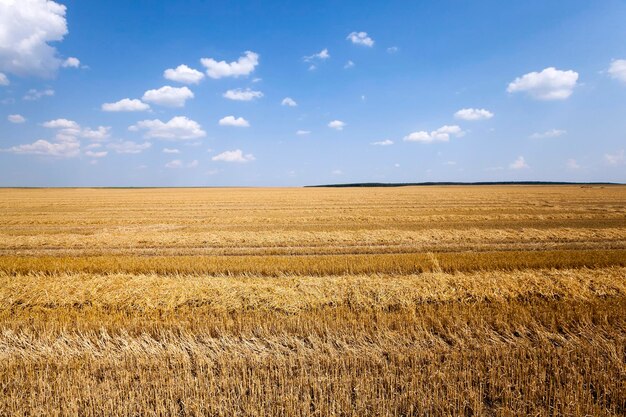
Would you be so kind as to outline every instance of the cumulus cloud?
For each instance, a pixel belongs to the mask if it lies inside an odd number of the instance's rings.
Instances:
[[[296,133],[296,135],[302,136],[304,135],[308,135],[312,132],[308,130],[297,130]]]
[[[259,98],[263,97],[263,93],[259,91],[252,90],[248,88],[244,90],[239,88],[240,89],[235,89],[226,91],[223,95],[223,97],[231,100],[240,101],[250,101]]]
[[[211,58],[202,58],[201,61],[202,65],[206,68],[206,74],[213,79],[217,79],[225,77],[235,77],[246,76],[253,72],[255,68],[259,63],[259,56],[257,53],[250,51],[246,51],[238,60],[228,63],[225,61],[217,61]]]
[[[89,150],[85,152],[85,155],[92,158],[102,158],[107,156],[108,155],[108,151],[91,151]]]
[[[42,98],[43,97],[47,97],[54,96],[55,92],[53,89],[38,90],[36,89],[30,89],[23,98],[23,100],[30,101],[36,101]]]
[[[183,64],[174,69],[169,69],[165,70],[163,75],[166,79],[177,82],[185,84],[196,84],[200,82],[204,77],[203,73],[197,70],[191,68]]]
[[[145,138],[154,138],[170,140],[184,140],[200,138],[206,136],[206,133],[197,122],[186,117],[182,116],[177,116],[167,122],[163,122],[159,119],[151,120],[143,120],[134,125],[129,127],[130,131],[146,130]]]
[[[565,130],[555,129],[551,129],[549,130],[544,132],[540,132],[534,133],[529,137],[532,139],[536,139],[553,138],[565,135],[568,132]]]
[[[624,163],[625,159],[625,153],[623,149],[613,154],[605,154],[605,159],[608,164],[613,165],[619,165]]]
[[[78,156],[80,153],[80,143],[77,141],[70,141],[54,143],[44,140],[38,140],[31,144],[26,144],[14,146],[3,151],[18,154],[28,154],[48,156],[68,158]]]
[[[344,66],[344,69],[348,69],[354,67],[355,65],[353,61],[349,60]]]
[[[10,82],[8,78],[5,74],[0,72],[0,86],[7,86],[11,83]]]
[[[456,112],[454,116],[458,119],[469,121],[473,121],[484,120],[492,118],[495,115],[490,111],[485,109],[469,108],[465,108]]]
[[[338,120],[334,120],[328,123],[328,127],[333,128],[331,129],[339,130],[339,131],[343,130],[346,125],[346,123],[342,121]]]
[[[190,162],[187,165],[188,168],[194,168],[198,167],[199,163],[199,161],[198,160],[194,160]]]
[[[54,1],[46,0],[2,0],[0,4],[0,71],[26,76],[52,77],[56,72],[63,62],[57,55],[56,49],[48,43],[61,41],[68,32],[65,15],[66,7]]]
[[[613,60],[608,70],[608,72],[612,78],[616,79],[622,82],[626,83],[626,60],[624,59]]]
[[[371,47],[374,45],[374,41],[371,37],[370,38],[366,32],[353,32],[348,35],[346,39],[350,40],[353,44],[363,45],[364,46]]]
[[[393,47],[389,47],[386,49],[387,53],[392,54],[397,53],[399,50],[400,49],[396,46],[391,46]]]
[[[81,64],[79,59],[75,57],[70,57],[63,61],[62,66],[62,67],[67,68],[80,68]]]
[[[119,141],[121,142],[116,142],[108,144],[108,148],[114,151],[119,154],[138,154],[151,147],[151,143],[145,142],[141,144],[131,141]]]
[[[438,129],[430,132],[424,131],[419,131],[413,132],[403,138],[404,141],[425,143],[442,142],[448,142],[451,136],[457,137],[461,137],[465,135],[465,133],[458,125],[444,125]]]
[[[243,154],[242,150],[236,149],[237,150],[223,152],[211,158],[214,161],[228,162],[243,163],[249,162],[255,160],[255,157],[251,154]]]
[[[187,87],[178,88],[169,86],[165,86],[158,89],[149,90],[145,92],[142,98],[143,101],[169,107],[183,107],[188,99],[194,98],[193,92]]]
[[[386,139],[384,140],[371,143],[371,145],[380,146],[389,146],[394,144],[394,142],[393,141],[389,139]]]
[[[59,119],[51,120],[43,123],[42,126],[47,128],[56,129],[74,129],[78,130],[80,127],[78,123],[74,121],[62,118]]]
[[[330,56],[329,52],[327,48],[325,48],[318,53],[303,57],[303,60],[306,62],[322,61],[330,58]]]
[[[250,125],[248,121],[242,117],[235,118],[234,116],[227,116],[219,120],[219,125],[222,126],[245,127],[249,127]]]
[[[179,168],[183,166],[183,162],[181,160],[178,159],[170,161],[164,165],[167,168],[174,169]]]
[[[128,112],[145,111],[150,109],[150,106],[147,104],[142,102],[141,100],[135,99],[124,98],[124,99],[111,103],[104,103],[101,107],[103,111],[110,112]]]
[[[22,115],[16,114],[12,114],[14,115],[9,115],[7,118],[8,121],[15,124],[20,124],[25,122],[26,120]]]
[[[282,106],[286,106],[293,107],[297,106],[297,105],[296,101],[289,97],[285,97],[282,101],[281,104]]]
[[[529,168],[523,156],[519,156],[516,160],[509,165],[509,168],[513,170],[517,170]]]
[[[177,149],[164,148],[162,151],[163,153],[168,154],[179,154],[181,150]]]
[[[579,78],[579,74],[572,70],[562,71],[550,66],[540,72],[531,72],[517,78],[508,85],[507,92],[511,93],[524,92],[532,97],[539,100],[565,100],[571,96]]]
[[[83,128],[79,135],[84,138],[96,141],[104,141],[110,137],[110,127],[99,126],[97,129]]]
[[[104,141],[110,137],[110,127],[100,126],[95,129],[88,128],[82,128],[77,122],[67,119],[61,118],[59,119],[51,120],[44,123],[41,125],[44,127],[58,130],[56,137],[57,140],[64,141],[72,141],[79,137],[89,139],[95,141]]]

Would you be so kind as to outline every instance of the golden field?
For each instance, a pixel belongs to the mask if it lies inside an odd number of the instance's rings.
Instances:
[[[626,416],[626,187],[532,186],[251,189],[0,189],[0,416]]]

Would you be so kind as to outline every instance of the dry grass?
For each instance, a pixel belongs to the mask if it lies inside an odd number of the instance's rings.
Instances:
[[[435,187],[390,189],[0,190],[0,416],[473,416],[626,416],[626,187]]]

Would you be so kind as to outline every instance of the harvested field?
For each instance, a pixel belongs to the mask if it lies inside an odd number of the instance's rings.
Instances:
[[[617,416],[626,414],[626,187],[530,186],[271,189],[0,189],[0,416],[541,416]]]

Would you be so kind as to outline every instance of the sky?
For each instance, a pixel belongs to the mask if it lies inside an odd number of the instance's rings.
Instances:
[[[465,1],[302,1],[0,0],[0,186],[290,186],[360,182],[480,181],[626,181],[626,1],[503,1],[489,0]]]

